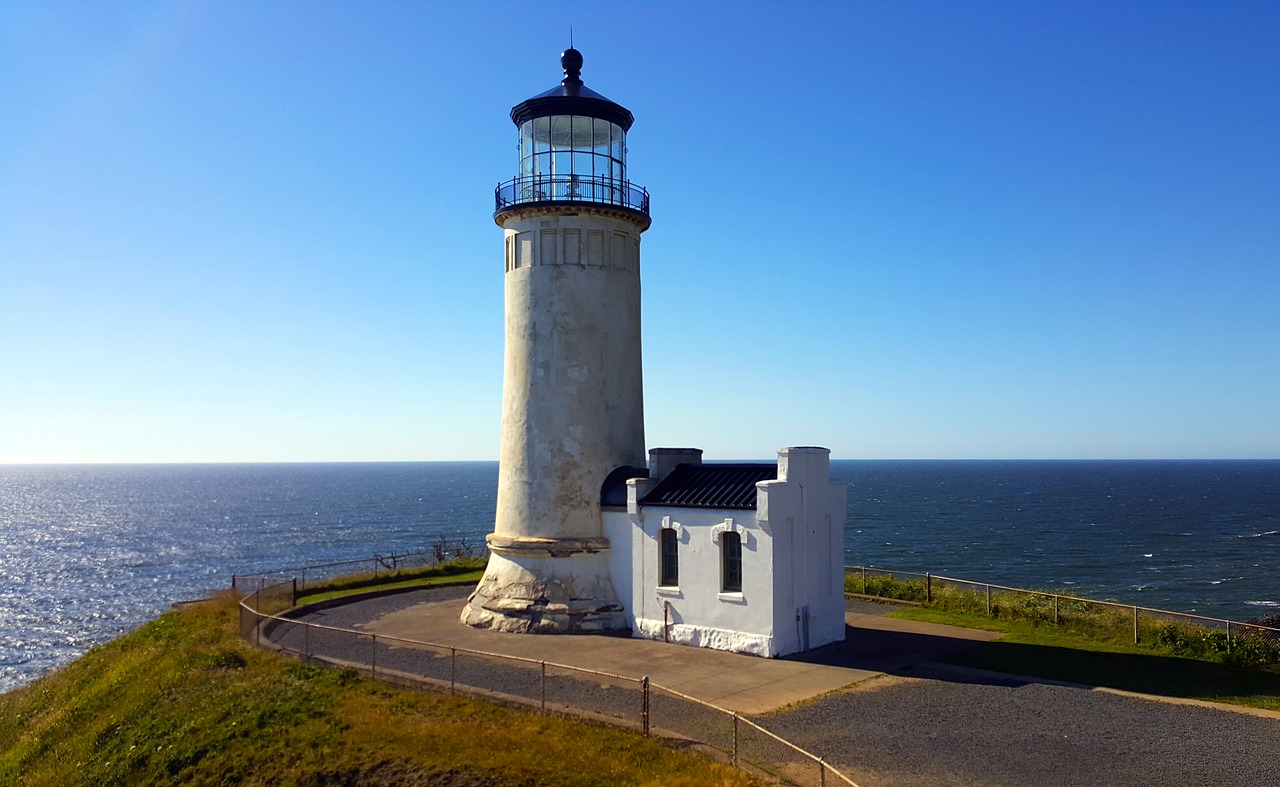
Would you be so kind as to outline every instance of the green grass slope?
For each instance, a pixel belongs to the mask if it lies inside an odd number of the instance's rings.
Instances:
[[[528,713],[478,701],[389,686],[358,677],[354,672],[325,670],[252,648],[236,638],[236,599],[229,594],[169,613],[129,634],[97,648],[61,670],[0,697],[0,785],[210,784],[383,785],[464,785],[747,784],[749,778],[731,768],[629,732]]]
[[[346,595],[374,590],[388,590],[412,587],[423,587],[446,582],[479,581],[487,565],[487,558],[458,558],[443,563],[390,570],[349,574],[312,584],[299,590],[298,604],[306,604]]]

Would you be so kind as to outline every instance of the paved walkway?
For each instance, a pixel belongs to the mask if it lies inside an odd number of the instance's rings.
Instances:
[[[798,659],[769,659],[627,637],[596,635],[550,636],[522,636],[474,629],[458,622],[462,603],[456,599],[432,601],[425,597],[414,603],[380,615],[359,625],[362,629],[380,635],[423,640],[448,646],[554,662],[627,676],[649,676],[654,683],[732,711],[755,715],[803,701],[914,663],[931,660],[951,651],[997,636],[989,632],[892,620],[873,614],[848,612],[846,642],[820,649]]]

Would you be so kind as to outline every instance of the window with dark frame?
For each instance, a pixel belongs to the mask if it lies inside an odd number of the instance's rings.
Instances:
[[[724,532],[721,537],[722,571],[722,592],[742,592],[742,557],[741,536],[735,532]]]
[[[660,586],[673,587],[678,586],[678,535],[675,529],[665,528],[660,531]]]

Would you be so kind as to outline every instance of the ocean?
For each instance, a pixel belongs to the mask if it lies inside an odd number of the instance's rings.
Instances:
[[[0,691],[8,690],[73,659],[91,647],[145,622],[177,602],[229,586],[232,574],[430,548],[439,539],[480,545],[493,524],[497,462],[332,464],[0,466]],[[1280,461],[858,461],[833,461],[832,477],[850,484],[844,546],[846,564],[917,571],[1020,587],[1049,589],[1242,621],[1280,609]]]

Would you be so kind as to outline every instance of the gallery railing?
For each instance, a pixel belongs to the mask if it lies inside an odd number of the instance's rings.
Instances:
[[[531,204],[551,202],[583,202],[618,206],[649,215],[649,195],[646,189],[628,181],[601,176],[565,175],[543,175],[519,176],[498,185],[495,191],[495,213],[520,204]]]
[[[240,636],[251,643],[340,668],[355,669],[377,679],[420,685],[536,708],[542,712],[556,712],[697,743],[718,750],[743,770],[765,773],[781,783],[803,786],[858,785],[830,764],[741,715],[652,683],[647,677],[636,677],[416,640],[395,637],[298,620],[287,615],[294,596],[293,577],[254,589],[240,601]]]

